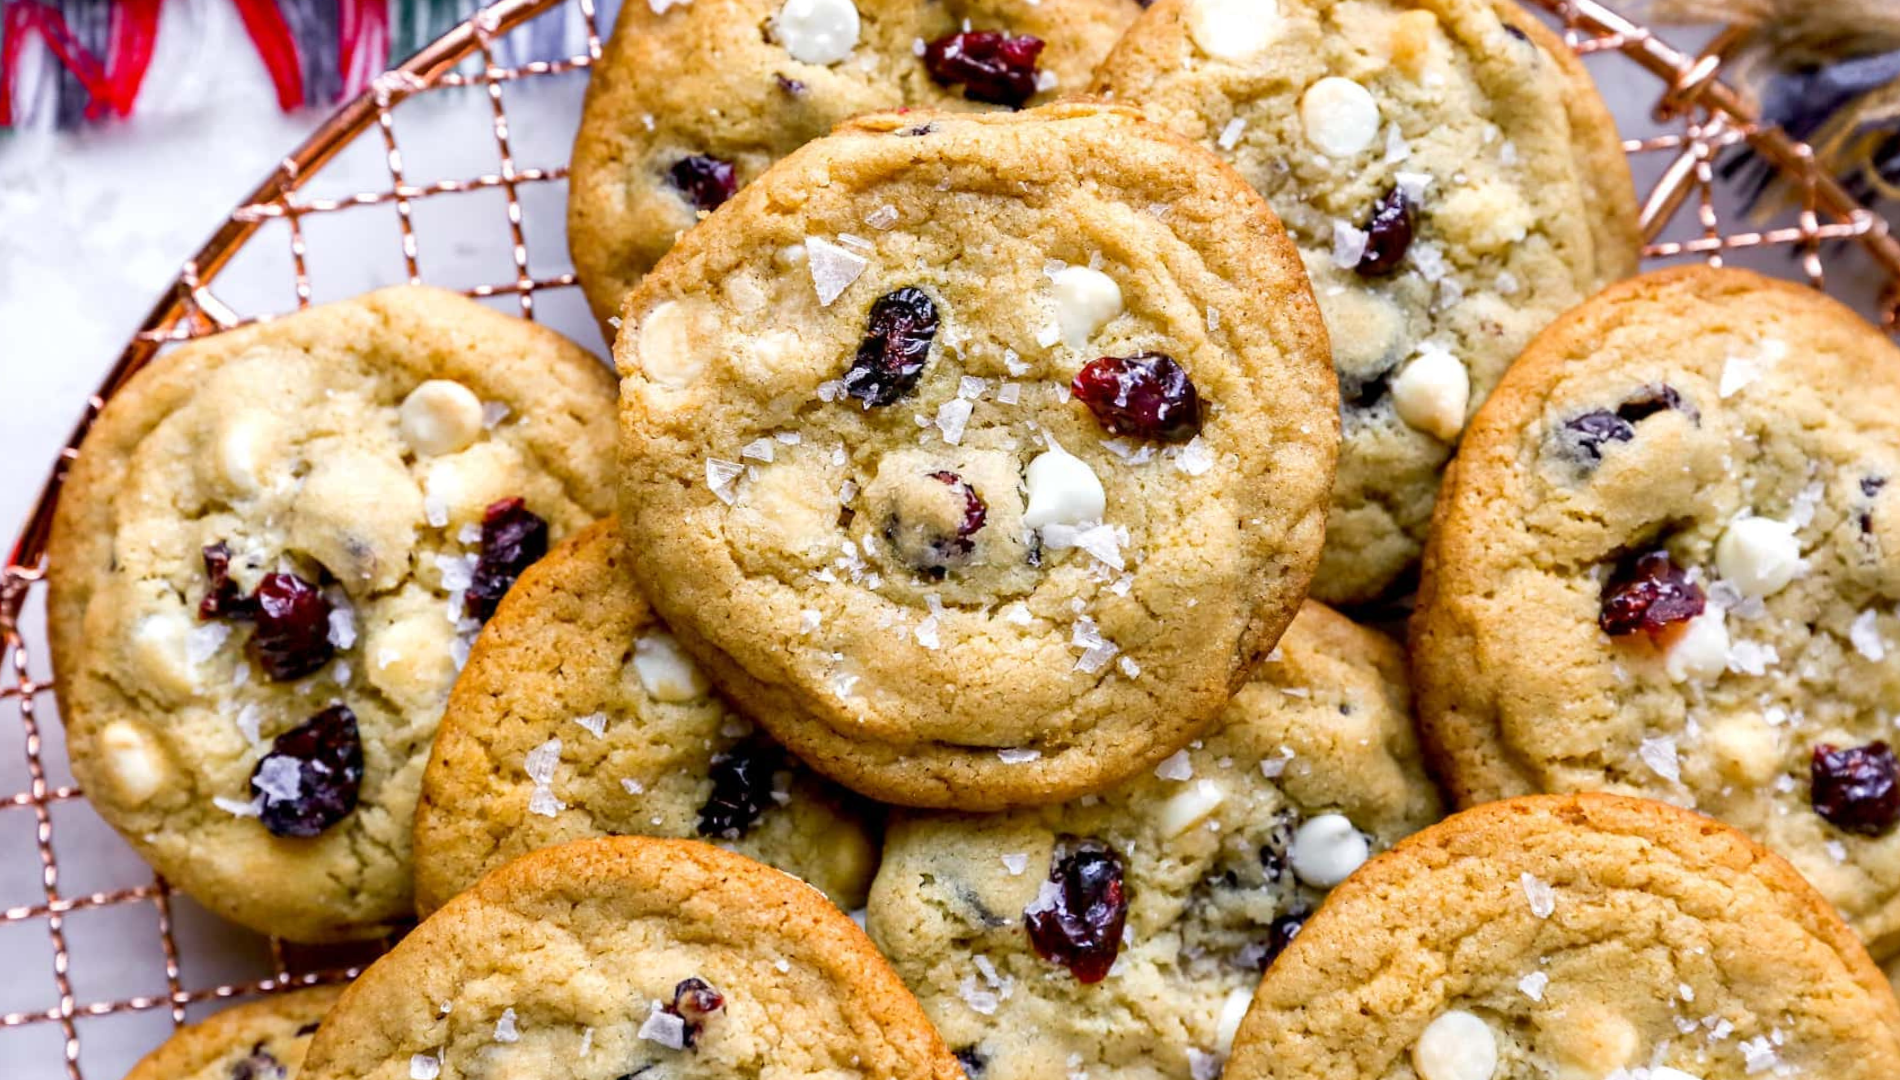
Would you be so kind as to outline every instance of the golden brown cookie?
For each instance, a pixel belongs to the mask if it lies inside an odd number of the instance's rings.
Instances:
[[[1469,417],[1523,346],[1550,320],[1606,283],[1635,272],[1640,244],[1634,190],[1614,123],[1574,54],[1514,3],[1483,0],[1157,0],[1132,27],[1098,71],[1097,88],[1224,157],[1268,199],[1298,245],[1329,330],[1342,396],[1344,442],[1315,597],[1338,604],[1371,601],[1401,584],[1419,557],[1441,471]]]
[[[447,704],[423,781],[414,834],[418,908],[425,916],[493,868],[525,852],[584,837],[631,834],[706,839],[804,878],[847,910],[862,906],[878,858],[872,807],[811,774],[717,695],[644,600],[628,571],[615,521],[606,520],[584,529],[524,573],[481,634]]]
[[[591,77],[569,177],[568,243],[585,292],[608,337],[625,295],[681,233],[786,154],[856,114],[904,108],[983,109],[1046,101],[1085,86],[1092,68],[1141,9],[1135,0],[658,0],[621,5],[617,24]]]
[[[1023,1080],[1080,1073],[1119,1080],[1191,1080],[1219,1068],[1266,963],[1294,936],[1331,887],[1379,850],[1438,819],[1441,809],[1414,740],[1402,651],[1390,639],[1310,602],[1210,732],[1148,773],[1073,803],[993,814],[900,815],[893,823],[866,925],[974,1078]]]
[[[1787,863],[1725,825],[1666,804],[1606,795],[1530,796],[1468,810],[1399,844],[1341,885],[1268,970],[1236,1039],[1224,1080],[1537,1080],[1577,1078],[1627,1080],[1728,1080],[1777,1076],[1880,1080],[1900,1074],[1900,1009],[1881,974],[1845,925]]]
[[[341,986],[325,986],[278,994],[222,1010],[207,1019],[182,1028],[136,1064],[126,1075],[124,1080],[295,1080],[310,1042],[318,1026],[342,991]]]
[[[1900,944],[1900,768],[1888,747],[1900,709],[1900,615],[1900,384],[1900,350],[1846,308],[1809,289],[1739,271],[1686,268],[1647,275],[1611,289],[1559,320],[1530,346],[1471,425],[1440,504],[1415,621],[1414,665],[1426,738],[1457,798],[1468,804],[1520,793],[1606,790],[1657,798],[1702,810],[1745,831],[1794,863],[1883,957]]]
[[[501,867],[449,902],[364,973],[340,1000],[309,1050],[301,1080],[413,1080],[417,1077],[561,1077],[584,1080],[661,1075],[688,1080],[750,1076],[819,1080],[963,1080],[956,1063],[911,996],[859,928],[816,890],[781,872],[699,842],[621,837],[578,841],[534,852]]]
[[[612,509],[613,379],[592,356],[553,332],[442,291],[405,286],[193,341],[151,364],[112,398],[85,439],[64,490],[50,543],[49,629],[72,768],[94,807],[161,873],[216,913],[266,933],[303,941],[374,938],[411,913],[410,826],[431,735],[470,641],[518,571],[556,541]]]
[[[631,296],[616,352],[622,383],[622,519],[639,585],[714,681],[812,767],[888,802],[973,809],[1062,800],[1103,786],[1171,755],[1207,726],[1296,612],[1318,552],[1337,436],[1334,389],[1317,312],[1291,246],[1261,199],[1210,155],[1115,107],[1069,102],[1011,114],[889,114],[861,119],[787,158],[679,244]]]

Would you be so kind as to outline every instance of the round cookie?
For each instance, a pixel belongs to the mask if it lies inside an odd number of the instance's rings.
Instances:
[[[1296,612],[1319,549],[1338,431],[1322,329],[1292,248],[1259,197],[1209,155],[1116,108],[1072,102],[1017,113],[884,115],[861,119],[787,158],[679,244],[628,300],[628,327],[616,344],[622,379],[622,519],[639,585],[714,681],[812,767],[887,802],[971,809],[1061,800],[1101,787],[1170,755],[1207,726]]]
[[[701,0],[677,2],[625,3],[591,78],[571,163],[568,232],[573,261],[595,315],[610,332],[627,293],[684,231],[783,156],[854,115],[910,107],[981,109],[1044,101],[1085,85],[1093,68],[1141,9],[1136,0]],[[1033,38],[1040,47],[990,37]]]
[[[1421,554],[1439,476],[1467,419],[1525,344],[1549,321],[1609,281],[1635,273],[1640,245],[1634,189],[1612,119],[1574,55],[1508,0],[1160,0],[1146,11],[1100,67],[1096,88],[1221,155],[1267,198],[1299,247],[1326,321],[1341,390],[1344,439],[1315,597],[1333,603],[1362,603],[1394,590]]]
[[[1608,795],[1532,796],[1486,805],[1454,816],[1374,859],[1337,890],[1268,971],[1235,1040],[1224,1080],[1375,1080],[1715,1080],[1791,1076],[1870,1080],[1900,1075],[1900,1006],[1851,932],[1788,864],[1724,825],[1665,804]]]
[[[1391,640],[1310,602],[1210,733],[1148,774],[1072,803],[998,815],[916,815],[893,823],[885,862],[873,887],[866,926],[974,1078],[1010,1080],[1078,1075],[1119,1080],[1188,1080],[1216,1073],[1261,974],[1331,887],[1369,855],[1437,819],[1440,807],[1414,741],[1402,652]]]
[[[822,1080],[964,1080],[917,1004],[859,928],[816,890],[777,870],[699,842],[623,837],[579,841],[533,852],[494,871],[432,915],[352,984],[320,1031],[305,1062],[302,1080],[404,1080],[411,1077],[535,1077],[606,1080],[631,1075],[700,1080],[740,1076]]]
[[[1461,804],[1532,792],[1607,790],[1689,805],[1739,827],[1794,863],[1883,957],[1900,945],[1900,791],[1890,750],[1900,699],[1900,616],[1900,451],[1900,351],[1847,309],[1808,289],[1739,272],[1693,268],[1651,274],[1611,289],[1557,322],[1526,351],[1469,429],[1440,503],[1414,627],[1414,667],[1426,739]]]
[[[425,916],[498,865],[531,850],[589,836],[633,834],[707,839],[803,878],[848,910],[862,906],[876,863],[876,841],[866,826],[871,807],[811,775],[716,695],[639,593],[628,571],[614,520],[585,528],[523,574],[481,634],[452,693],[435,739],[416,815],[414,857],[418,908]]]
[[[295,1080],[314,1032],[342,991],[341,986],[323,986],[284,993],[228,1008],[200,1022],[182,1028],[136,1064],[123,1080]]]
[[[410,850],[412,816],[434,727],[470,641],[517,571],[555,540],[612,510],[613,379],[594,358],[555,333],[446,292],[407,286],[194,341],[139,372],[106,406],[82,446],[65,488],[51,538],[49,627],[72,768],[95,808],[163,875],[218,914],[263,932],[304,942],[379,937],[412,913]]]

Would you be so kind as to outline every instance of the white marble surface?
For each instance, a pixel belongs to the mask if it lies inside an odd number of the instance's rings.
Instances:
[[[262,92],[262,71],[238,71],[228,103],[209,116],[164,120],[78,136],[0,139],[0,383],[5,389],[0,426],[0,532],[9,536],[34,501],[46,469],[78,415],[82,401],[180,264],[280,156],[313,126],[313,116],[280,116]],[[65,919],[73,994],[80,1007],[135,995],[164,995],[168,986],[153,904],[141,903],[75,912]],[[503,281],[513,276],[501,196],[492,191],[430,200],[415,209],[425,279],[458,287]],[[498,164],[486,103],[464,95],[413,102],[397,110],[397,126],[411,182],[490,173]],[[387,206],[311,220],[308,241],[318,300],[333,298],[403,279],[393,210]],[[68,801],[51,808],[53,842],[60,858],[59,892],[67,897],[146,884],[151,878],[127,848],[83,803]],[[172,909],[185,956],[179,983],[188,990],[267,976],[269,955],[260,939],[222,925],[182,898]],[[547,166],[564,161],[577,114],[581,81],[576,77],[508,88],[518,166]],[[58,1007],[47,919],[0,921],[0,1015]],[[157,1009],[78,1019],[81,1067],[88,1078],[115,1078],[170,1030],[170,1013]],[[288,239],[279,224],[267,230],[217,284],[218,293],[241,310],[284,310],[291,306]],[[45,904],[32,810],[0,807],[0,910]],[[50,1080],[65,1074],[59,1024],[0,1027],[0,1072],[18,1080]],[[567,270],[559,184],[523,193],[532,273],[541,277]],[[1656,84],[1614,60],[1598,69],[1606,95],[1628,134],[1646,134]],[[372,138],[346,153],[313,187],[324,195],[388,187],[381,146]],[[0,703],[0,800],[27,788],[22,728],[12,702]],[[594,349],[603,347],[576,292],[544,293],[537,313]],[[70,782],[56,723],[47,716],[45,758],[53,785]],[[1840,262],[1849,290],[1865,305],[1869,279],[1852,256]],[[1763,252],[1742,261],[1772,273],[1795,269],[1783,252]],[[1646,184],[1663,162],[1643,161],[1637,170]]]

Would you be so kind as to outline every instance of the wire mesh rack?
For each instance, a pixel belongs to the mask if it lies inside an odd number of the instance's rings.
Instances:
[[[349,979],[388,943],[314,950],[262,939],[223,924],[153,875],[88,807],[66,770],[56,699],[44,647],[45,543],[66,467],[95,414],[136,372],[171,345],[357,291],[330,285],[404,280],[444,285],[519,314],[593,334],[560,235],[568,146],[587,70],[598,60],[607,17],[594,0],[499,0],[448,33],[335,112],[242,203],[179,275],[88,402],[0,576],[0,907],[0,953],[10,964],[0,983],[0,1061],[12,1077],[113,1077],[177,1026],[213,1011],[221,1001]],[[1643,226],[1650,261],[1740,262],[1829,289],[1893,329],[1900,310],[1900,248],[1885,219],[1817,169],[1808,146],[1758,122],[1742,96],[1720,79],[1733,34],[1718,34],[1688,52],[1595,0],[1535,0],[1604,85],[1653,86],[1660,96],[1650,117],[1622,118],[1626,147],[1644,199]],[[1746,151],[1778,170],[1794,197],[1788,210],[1764,223],[1750,220],[1717,176],[1726,156]],[[463,123],[486,162],[438,163],[433,177],[406,159],[399,138],[412,109],[427,101],[429,124]],[[571,56],[508,64],[507,38],[556,17],[579,29]],[[482,245],[432,234],[432,208],[452,201],[502,219]],[[509,106],[538,87],[564,82],[564,122],[544,131],[511,125]],[[347,219],[346,243],[319,243],[318,232]]]

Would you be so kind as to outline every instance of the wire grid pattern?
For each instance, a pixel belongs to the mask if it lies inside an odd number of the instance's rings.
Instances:
[[[388,942],[351,950],[309,949],[268,942],[268,975],[244,981],[187,979],[177,931],[179,901],[161,877],[114,889],[70,894],[63,889],[54,842],[55,807],[83,798],[75,786],[52,777],[59,761],[44,751],[55,703],[31,600],[43,601],[45,537],[61,479],[90,420],[130,375],[172,344],[273,316],[269,310],[241,314],[212,291],[218,273],[270,222],[284,223],[294,307],[309,307],[315,294],[307,225],[316,220],[382,207],[392,208],[402,277],[424,282],[417,223],[418,208],[432,200],[499,191],[505,203],[509,261],[490,281],[461,288],[466,295],[516,307],[523,318],[535,319],[537,295],[576,287],[573,272],[532,273],[522,194],[566,179],[566,165],[519,166],[503,88],[510,84],[585,71],[600,58],[603,22],[592,0],[500,0],[376,83],[363,97],[344,106],[273,174],[183,270],[88,406],[0,576],[0,713],[13,712],[24,733],[24,787],[0,798],[0,828],[19,815],[31,816],[41,898],[0,911],[0,931],[38,923],[51,935],[51,965],[40,978],[45,1002],[0,1014],[0,1033],[54,1026],[65,1076],[81,1080],[81,1027],[89,1018],[152,1012],[183,1025],[189,1006],[349,979]],[[1648,196],[1642,218],[1650,260],[1704,259],[1712,264],[1770,247],[1792,250],[1801,274],[1818,287],[1827,286],[1827,265],[1853,249],[1872,261],[1874,272],[1857,275],[1884,285],[1878,308],[1891,328],[1899,299],[1900,251],[1883,220],[1814,169],[1809,148],[1757,123],[1739,97],[1717,79],[1733,35],[1721,35],[1702,53],[1684,53],[1594,0],[1538,0],[1599,78],[1660,79],[1663,89],[1652,132],[1632,135],[1623,145]],[[75,988],[70,918],[79,912],[143,906],[155,917],[165,991],[135,996],[81,994]],[[415,183],[406,178],[395,107],[414,96],[459,91],[463,109],[485,109],[500,167],[464,178]],[[1782,224],[1736,228],[1717,181],[1717,159],[1746,145],[1789,180],[1797,202]],[[562,59],[505,66],[497,61],[498,38],[532,19],[577,16],[586,48]],[[389,186],[338,197],[301,196],[300,190],[358,138],[379,142]],[[25,1061],[17,1051],[0,1051],[10,1067]]]

